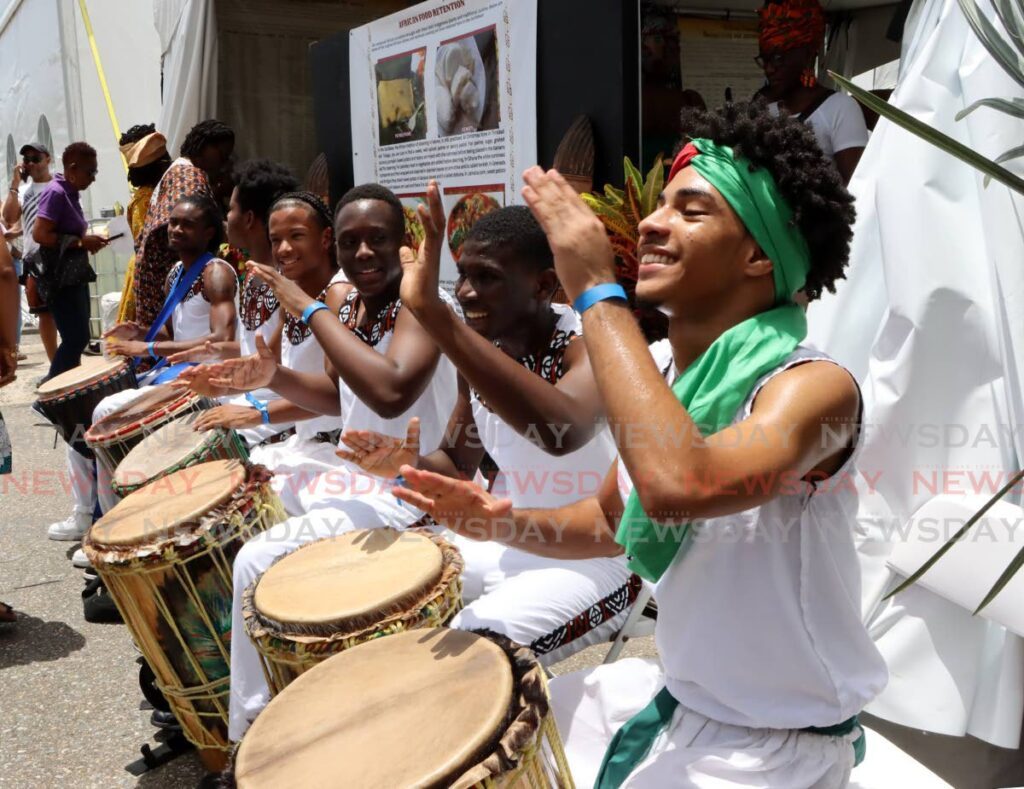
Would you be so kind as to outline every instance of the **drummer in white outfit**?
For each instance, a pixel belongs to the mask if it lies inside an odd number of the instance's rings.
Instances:
[[[417,265],[406,265],[402,287],[403,301],[460,371],[460,395],[450,419],[446,443],[423,458],[417,424],[404,441],[366,432],[347,430],[341,438],[351,451],[341,454],[374,474],[395,477],[404,462],[451,477],[473,478],[486,451],[498,468],[490,492],[509,498],[515,507],[552,508],[595,494],[617,455],[580,335],[579,319],[570,307],[550,303],[558,285],[552,255],[543,231],[526,207],[508,207],[480,218],[467,234],[458,263],[457,298],[467,320],[463,324],[436,295],[444,219],[437,187],[431,183],[427,200],[437,215],[424,218],[426,240]],[[467,605],[452,622],[453,627],[492,629],[532,648],[544,664],[552,664],[589,645],[605,641],[619,629],[641,585],[620,557],[570,561],[537,556],[496,542],[478,542],[448,532],[464,558],[463,598]]]
[[[201,196],[187,196],[177,203],[171,213],[168,228],[169,244],[182,258],[168,274],[167,291],[170,295],[178,276],[184,276],[194,264],[203,264],[203,269],[152,342],[143,341],[148,328],[131,322],[117,325],[106,333],[108,353],[125,356],[158,359],[211,342],[234,341],[236,325],[237,276],[230,264],[217,258],[204,257],[208,251],[218,249],[223,231],[220,211],[211,199]],[[68,447],[67,455],[74,505],[73,513],[67,520],[49,526],[48,537],[59,540],[79,540],[91,524],[97,498],[104,512],[117,502],[104,473],[97,483],[96,463]],[[153,382],[162,371],[157,369],[139,377],[140,388],[122,391],[103,399],[94,409],[93,423],[142,395],[141,389]]]
[[[339,202],[334,224],[340,267],[354,287],[337,310],[317,301],[274,269],[252,265],[272,286],[284,309],[307,325],[327,356],[327,373],[302,373],[277,364],[270,354],[223,362],[211,368],[215,383],[240,389],[269,386],[285,398],[314,412],[343,417],[345,427],[370,430],[401,438],[411,417],[419,417],[424,441],[439,444],[456,398],[456,372],[410,311],[404,309],[398,295],[403,271],[399,254],[406,230],[401,202],[386,188],[371,183],[351,189]],[[244,634],[241,613],[241,593],[276,557],[314,539],[352,529],[387,525],[408,526],[424,517],[389,494],[394,481],[369,475],[335,457],[330,469],[302,480],[302,486],[290,491],[306,512],[253,538],[240,551],[234,563],[233,630]],[[237,741],[270,696],[253,645],[245,637],[232,638],[229,736]]]
[[[858,566],[853,545],[854,487],[841,481],[850,471],[859,429],[861,397],[852,376],[835,363],[798,345],[807,325],[792,296],[801,286],[812,300],[841,277],[848,255],[853,202],[809,132],[792,119],[773,119],[759,106],[738,104],[685,118],[684,125],[696,138],[679,153],[656,211],[640,223],[638,296],[669,314],[669,338],[649,350],[614,277],[614,257],[603,226],[557,173],[527,170],[524,196],[548,234],[560,280],[582,315],[584,338],[621,458],[597,496],[557,510],[517,510],[473,485],[403,466],[407,486],[395,494],[470,537],[493,533],[505,542],[545,555],[573,558],[626,554],[632,567],[657,583],[657,643],[663,669],[630,660],[554,680],[553,704],[576,783],[606,787],[843,787],[848,782],[863,735],[855,716],[886,684],[886,668],[861,622]]]
[[[309,298],[324,302],[336,312],[352,288],[337,267],[329,209],[318,196],[308,192],[294,192],[281,195],[269,211],[271,256],[283,276],[295,282]],[[270,391],[273,399],[265,405],[267,423],[272,427],[282,422],[295,425],[294,433],[281,443],[269,443],[255,448],[249,456],[254,461],[274,471],[273,483],[290,515],[302,513],[298,492],[317,474],[337,467],[335,447],[341,426],[341,416],[317,414],[299,407],[265,386],[257,392]],[[309,326],[285,310],[278,310],[283,313],[280,361],[282,367],[303,374],[324,375],[326,356]],[[196,421],[197,430],[219,427],[247,426],[261,418],[259,410],[251,404],[244,406],[223,406],[204,412]],[[196,391],[216,394],[218,390],[207,383],[212,368],[202,367],[187,372],[181,379],[189,381]],[[248,355],[274,354],[264,339],[260,338]],[[273,291],[259,275],[249,272],[248,278],[265,286],[269,297],[277,301]]]
[[[280,196],[298,189],[298,181],[286,166],[267,159],[245,161],[235,171],[235,180],[225,224],[229,244],[257,262],[275,264],[269,238],[268,223],[271,206]],[[214,343],[173,355],[168,362],[209,362],[256,353],[256,337],[261,337],[279,359],[281,350],[282,311],[273,292],[264,281],[248,273],[241,283],[236,341]],[[286,432],[290,433],[293,423],[280,420],[264,421],[263,407],[279,398],[272,390],[264,389],[255,392],[220,398],[222,405],[210,410],[216,413],[218,426],[239,430],[252,448],[269,440],[284,440]],[[212,391],[202,394],[214,395]]]

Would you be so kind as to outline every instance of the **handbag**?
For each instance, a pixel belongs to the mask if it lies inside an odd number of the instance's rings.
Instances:
[[[57,290],[79,286],[96,281],[96,274],[89,261],[88,251],[81,247],[71,247],[71,244],[79,240],[77,236],[61,234],[58,248],[39,246],[37,253],[37,266],[39,273],[37,280],[41,296],[48,303]]]

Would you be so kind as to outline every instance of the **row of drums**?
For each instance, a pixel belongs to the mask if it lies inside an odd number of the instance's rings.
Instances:
[[[247,461],[242,443],[228,432],[209,437],[192,430],[189,416],[210,404],[161,386],[85,431],[84,442],[113,476],[122,500],[89,530],[82,547],[107,587],[177,719],[209,770],[227,769],[238,787],[573,786],[549,704],[544,672],[531,651],[495,634],[451,630],[444,626],[460,608],[462,559],[455,547],[427,529],[375,529],[350,532],[312,542],[280,558],[244,592],[245,634],[232,634],[232,565],[245,540],[286,519],[266,469]],[[235,749],[227,738],[231,637],[250,638],[258,652],[273,697]],[[85,424],[93,409],[75,399],[96,400],[99,368],[111,379],[110,362],[96,362],[54,379],[40,393],[40,406],[70,441],[76,428],[60,426],[56,401]]]

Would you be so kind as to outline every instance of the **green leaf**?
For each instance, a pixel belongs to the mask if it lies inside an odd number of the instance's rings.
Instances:
[[[1000,164],[1007,161],[1024,156],[1024,146],[1019,146],[1005,152],[996,159],[995,162]]]
[[[990,603],[1003,589],[1006,585],[1024,564],[1024,547],[1016,555],[998,579],[995,584],[975,610],[974,613],[976,615]]]
[[[982,518],[988,510],[1017,484],[1024,476],[1024,470],[1015,473],[1006,485],[1002,488],[966,522],[962,528],[954,535],[913,574],[882,599],[888,599],[901,592],[916,582],[972,528],[976,522]]]
[[[957,0],[969,24],[982,44],[1006,73],[1020,85],[1024,87],[1024,58],[1009,45],[998,31],[971,0]]]
[[[604,194],[611,204],[620,205],[624,203],[625,199],[625,194],[623,190],[618,189],[610,184],[604,186]]]
[[[989,107],[1014,116],[1020,118],[1024,118],[1024,99],[1016,98],[1011,100],[996,98],[989,98],[976,101],[955,116],[955,120],[959,121],[975,110],[981,107]]]
[[[640,202],[641,212],[641,219],[645,218],[654,212],[659,197],[664,187],[665,168],[660,155],[656,159],[654,165],[645,180]]]
[[[858,87],[844,77],[829,71],[829,75],[855,98],[870,109],[904,129],[968,164],[986,175],[1024,195],[1024,180],[1005,168],[928,125],[891,105],[873,94]]]
[[[624,167],[627,184],[628,187],[628,181],[632,181],[636,188],[638,193],[641,190],[643,182],[643,177],[639,170],[631,161],[628,156],[624,158]]]
[[[1021,7],[1008,0],[993,0],[993,4],[1000,20],[1018,51],[1024,54],[1024,12]]]

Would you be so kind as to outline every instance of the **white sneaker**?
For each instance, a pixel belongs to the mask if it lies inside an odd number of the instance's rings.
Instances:
[[[77,568],[86,569],[91,568],[91,564],[83,549],[80,548],[75,550],[71,559],[73,567]]]
[[[88,513],[75,512],[63,521],[51,524],[47,532],[49,539],[60,541],[78,541],[85,535],[92,523],[92,516]]]

